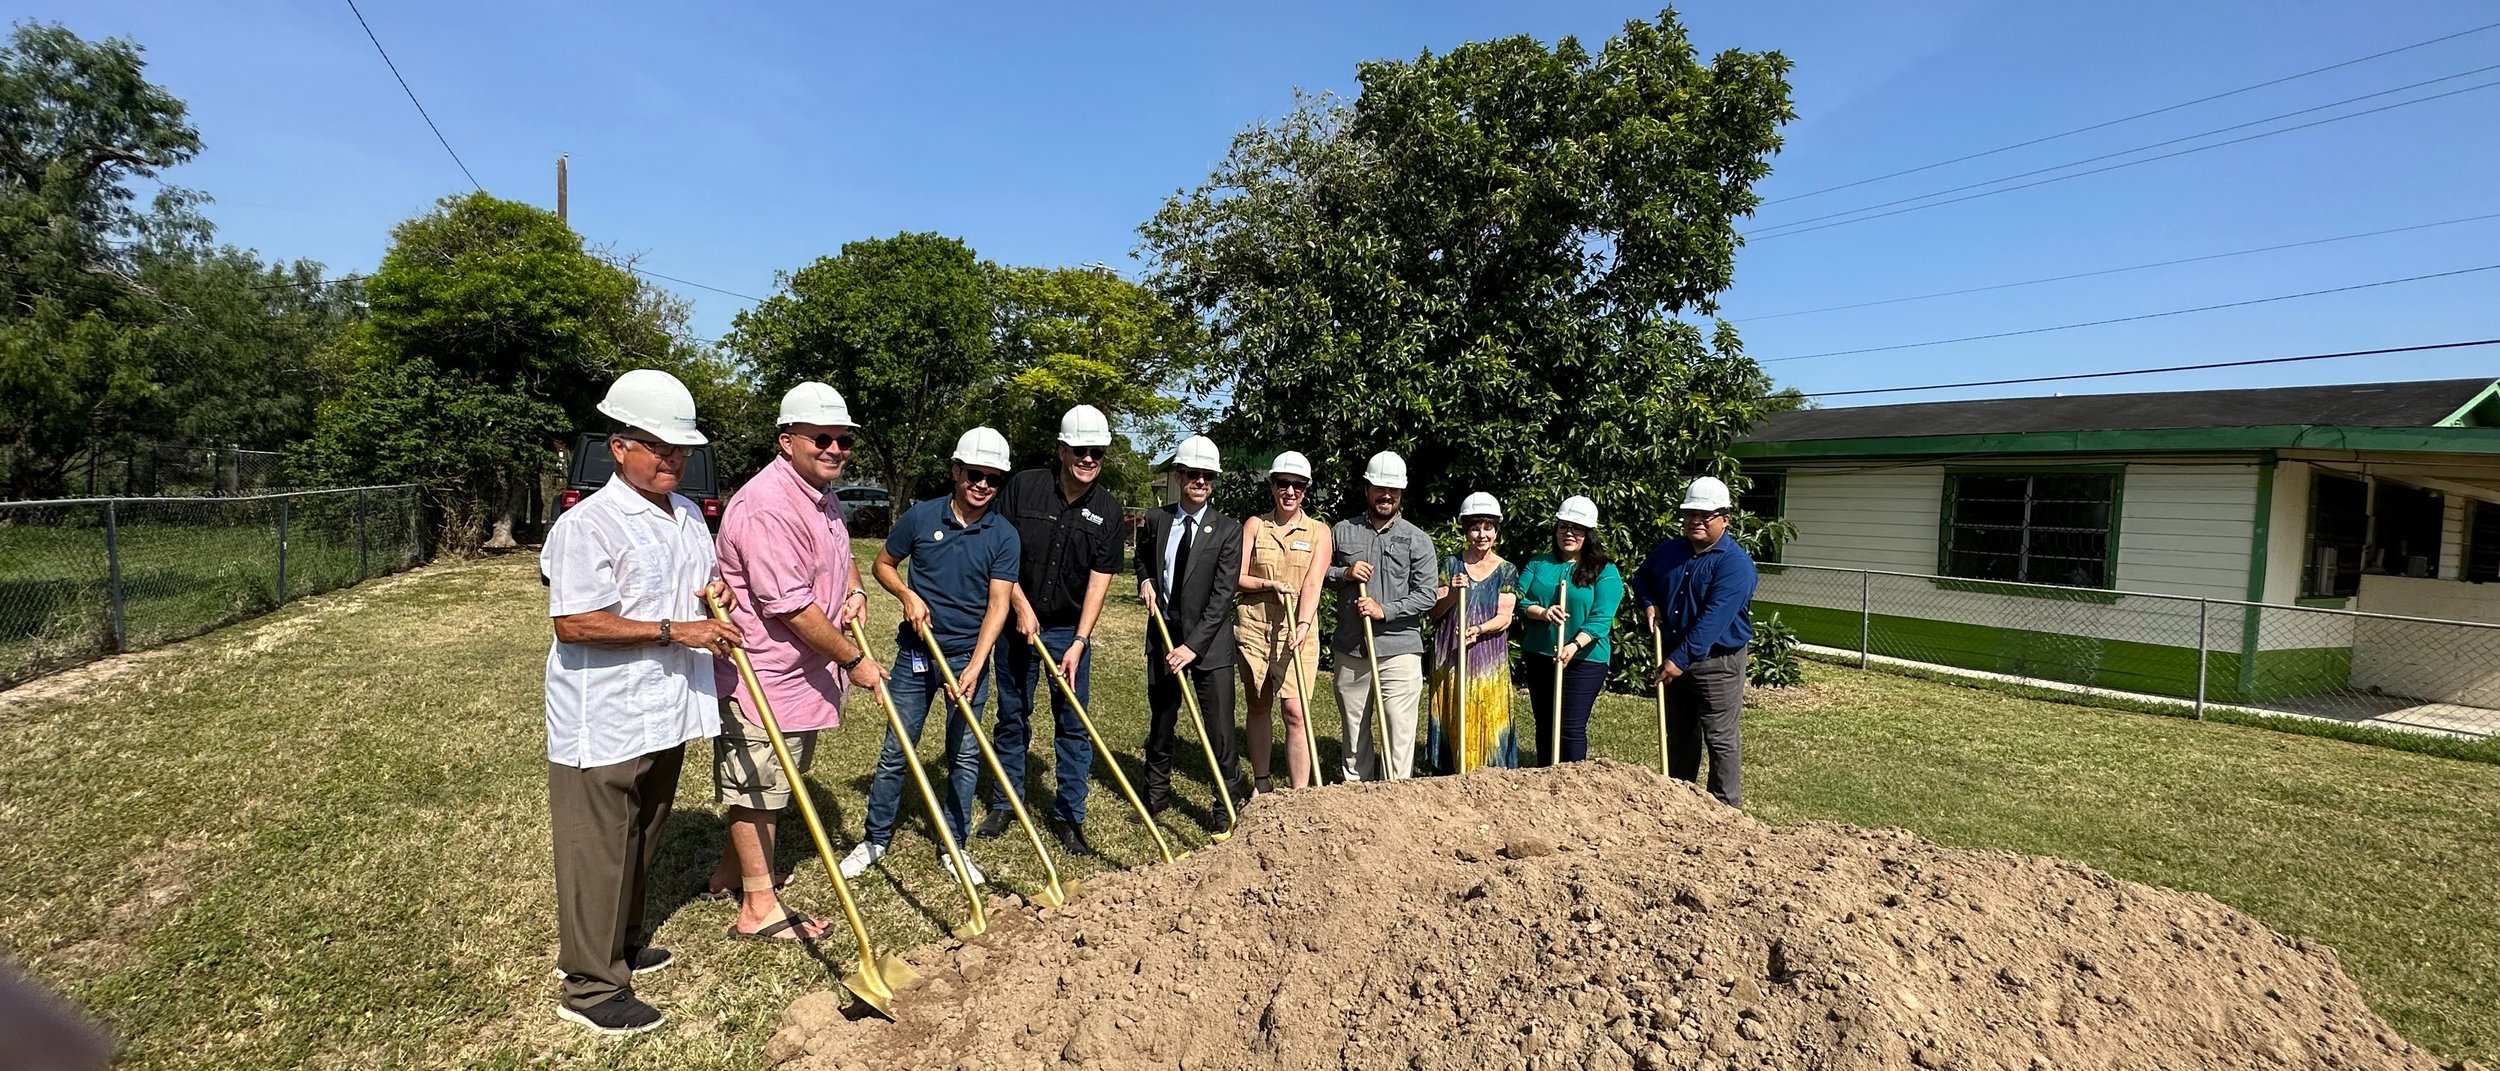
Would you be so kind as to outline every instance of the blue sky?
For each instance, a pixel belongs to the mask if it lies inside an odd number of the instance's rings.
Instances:
[[[685,4],[359,0],[374,30],[478,180],[498,195],[552,205],[554,157],[570,153],[573,225],[658,272],[747,294],[848,240],[920,229],[953,234],[999,262],[1070,266],[1100,259],[1133,271],[1134,226],[1213,167],[1235,131],[1288,109],[1294,89],[1353,91],[1355,64],[1514,33],[1598,43],[1627,20],[1656,14],[1642,4],[726,4],[698,14]],[[1979,342],[1806,360],[1787,357],[2111,318],[2500,264],[2500,219],[2098,278],[1809,316],[1752,317],[2500,213],[2500,86],[2069,182],[1748,244],[1722,311],[1780,380],[1815,392],[2500,337],[2500,271],[2201,314]],[[1724,2],[1683,9],[1698,46],[1786,52],[1799,115],[1761,193],[1777,199],[2146,110],[2500,21],[2488,0],[2032,3]],[[405,98],[342,0],[170,4],[155,0],[35,0],[26,15],[143,44],[153,79],[187,99],[207,147],[169,180],[210,193],[223,241],[356,272],[378,262],[391,224],[468,185]],[[1764,207],[1748,229],[1964,184],[2500,64],[2498,29],[2226,99],[1950,167]],[[1876,400],[2500,375],[2496,348]],[[716,338],[745,300],[673,286],[696,303],[696,331]],[[2303,117],[2312,119],[2499,80],[2494,70]]]

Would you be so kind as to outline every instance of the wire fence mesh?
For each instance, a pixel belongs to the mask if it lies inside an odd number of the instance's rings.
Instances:
[[[2500,625],[2308,607],[1798,565],[1765,566],[1754,609],[1757,621],[1775,613],[1807,644],[1852,656],[1862,665],[1882,660],[1977,674],[2048,691],[2098,690],[2189,707],[2199,713],[2214,705],[2465,737],[2500,736]]]
[[[112,654],[156,646],[267,612],[284,602],[412,567],[424,557],[418,487],[390,486],[223,498],[125,498],[0,502],[0,683],[12,683]]]

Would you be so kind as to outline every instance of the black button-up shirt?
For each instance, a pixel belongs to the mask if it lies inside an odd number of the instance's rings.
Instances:
[[[1075,500],[1069,500],[1061,493],[1058,474],[1051,468],[1034,468],[1011,475],[1001,495],[1000,510],[1016,527],[1024,545],[1020,584],[1045,628],[1077,625],[1093,572],[1118,573],[1126,532],[1120,500],[1098,482]]]

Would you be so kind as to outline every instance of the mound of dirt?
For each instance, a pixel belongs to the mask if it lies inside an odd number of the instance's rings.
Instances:
[[[896,1068],[1035,1069],[1729,1069],[2440,1068],[2368,1009],[2329,949],[2285,938],[2206,896],[2141,886],[2062,860],[1941,848],[1907,833],[1818,824],[1771,828],[1639,767],[1601,762],[1548,771],[1505,771],[1262,797],[1235,838],[1178,863],[1096,878],[1081,900],[1060,911],[1000,907],[982,938],[920,949],[906,957],[927,980],[904,996],[898,1022],[847,1018],[838,989],[793,1004],[767,1052],[774,1062],[814,1071]]]

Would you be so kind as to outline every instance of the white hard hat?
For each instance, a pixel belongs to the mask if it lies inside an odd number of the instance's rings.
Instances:
[[[1212,440],[1202,435],[1193,435],[1180,443],[1171,460],[1171,467],[1221,473],[1222,469],[1218,448]]]
[[[1112,436],[1108,419],[1102,411],[1094,406],[1081,404],[1070,409],[1062,417],[1058,436],[1061,443],[1074,447],[1104,447],[1111,444]]]
[[[952,456],[954,461],[1004,472],[1010,469],[1008,442],[1001,433],[991,428],[984,426],[971,429],[959,437]]]
[[[633,369],[619,377],[596,407],[597,411],[624,424],[649,432],[668,444],[686,446],[705,445],[709,440],[696,428],[696,408],[690,392],[675,376],[657,369]]]
[[[1402,457],[1392,451],[1383,451],[1373,455],[1368,461],[1364,474],[1365,483],[1375,486],[1401,490],[1407,487],[1407,467]]]
[[[1276,456],[1269,468],[1269,475],[1292,475],[1311,480],[1313,474],[1308,459],[1298,451],[1286,451]]]
[[[834,427],[856,427],[842,395],[833,386],[808,380],[787,391],[781,401],[776,423],[781,426],[801,423]]]
[[[1495,496],[1485,492],[1474,492],[1467,496],[1460,507],[1459,516],[1463,518],[1481,516],[1499,520],[1502,516],[1501,506]]]
[[[1724,482],[1714,477],[1702,476],[1691,480],[1679,510],[1690,511],[1716,511],[1728,509],[1731,505],[1730,491]]]
[[[1585,496],[1574,495],[1565,499],[1554,516],[1556,521],[1569,523],[1593,530],[1598,526],[1598,511],[1593,501]]]

